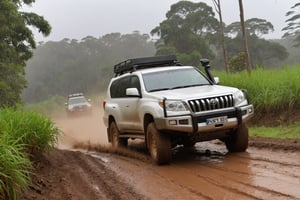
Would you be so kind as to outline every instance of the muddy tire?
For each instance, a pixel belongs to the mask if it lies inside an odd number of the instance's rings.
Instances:
[[[127,146],[128,143],[128,139],[126,138],[120,138],[120,133],[117,126],[115,122],[113,122],[115,121],[111,122],[109,128],[109,132],[111,139],[112,146],[116,148],[121,147],[123,147]]]
[[[170,138],[168,135],[160,133],[156,128],[154,123],[152,121],[147,127],[147,143],[148,149],[152,158],[155,163],[159,165],[168,164],[170,163],[172,156],[172,151]]]
[[[234,131],[233,132],[229,137],[225,139],[225,143],[227,148],[229,152],[245,152],[248,146],[248,138],[249,140],[248,132],[248,128],[246,124],[242,124]]]

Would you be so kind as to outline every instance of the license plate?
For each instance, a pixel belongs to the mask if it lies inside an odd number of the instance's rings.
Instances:
[[[208,125],[217,124],[222,124],[226,122],[227,122],[227,116],[222,116],[220,117],[210,118],[206,120],[206,124]]]

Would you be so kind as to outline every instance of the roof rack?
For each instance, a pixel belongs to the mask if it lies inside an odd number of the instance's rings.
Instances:
[[[73,93],[75,94],[70,94],[69,93],[68,98],[71,98],[76,97],[83,96],[83,93]]]
[[[114,65],[114,70],[115,76],[118,76],[123,74],[127,72],[130,72],[135,71],[139,69],[152,68],[157,67],[170,66],[174,65],[179,66],[181,65],[177,60],[175,55],[168,55],[166,56],[161,56],[147,57],[139,58],[129,59],[118,64]]]

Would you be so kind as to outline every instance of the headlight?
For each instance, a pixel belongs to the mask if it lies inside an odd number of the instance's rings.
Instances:
[[[73,106],[69,106],[68,109],[70,111],[74,111],[74,107]]]
[[[182,101],[176,100],[165,100],[165,102],[164,104],[167,116],[171,116],[180,115],[190,114],[190,113],[189,109],[188,109],[186,104]]]
[[[233,94],[234,101],[236,106],[238,106],[243,103],[243,104],[247,105],[248,103],[243,92],[240,90],[239,90]]]

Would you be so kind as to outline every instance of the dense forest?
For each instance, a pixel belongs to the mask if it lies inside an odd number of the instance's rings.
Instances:
[[[151,56],[155,54],[155,48],[153,43],[147,34],[141,34],[138,32],[133,32],[135,33],[122,35],[119,33],[111,33],[99,38],[95,38],[90,36],[82,39],[81,41],[65,39],[58,42],[48,42],[44,44],[40,44],[34,52],[33,58],[28,61],[26,69],[26,78],[28,81],[28,87],[24,92],[23,96],[27,102],[38,102],[49,98],[54,95],[65,96],[71,93],[83,92],[89,94],[98,94],[107,87],[108,82],[113,75],[113,65],[126,59],[134,57],[140,57]]]

